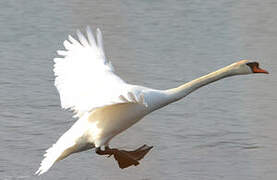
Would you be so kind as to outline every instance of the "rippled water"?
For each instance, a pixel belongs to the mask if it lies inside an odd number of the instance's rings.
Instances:
[[[74,1],[70,0],[50,1],[30,1],[1,0],[0,5],[0,110],[1,125],[0,130],[0,179],[121,179],[138,179],[142,180],[163,179],[191,179],[195,180],[234,179],[250,180],[267,179],[277,179],[277,115],[276,111],[277,101],[277,77],[275,73],[277,66],[277,2],[273,0],[262,1],[254,0],[238,1],[234,0],[218,1],[177,1]],[[102,28],[107,55],[112,61],[119,75],[129,82],[160,89],[164,89],[176,86],[241,59],[250,59],[259,60],[264,68],[272,74],[234,77],[222,80],[199,90],[182,100],[152,114],[112,141],[112,146],[124,148],[135,148],[145,143],[155,146],[139,166],[121,170],[112,159],[106,159],[96,155],[93,150],[76,154],[55,165],[50,171],[38,178],[33,175],[39,164],[45,150],[74,123],[70,113],[60,110],[58,94],[53,84],[52,59],[56,50],[62,47],[62,43],[69,33],[73,33],[78,28],[83,28],[87,25]]]

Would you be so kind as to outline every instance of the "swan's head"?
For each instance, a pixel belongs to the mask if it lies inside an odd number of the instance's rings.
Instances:
[[[263,73],[268,74],[268,71],[265,70],[259,67],[259,63],[254,61],[245,60],[241,60],[241,61],[235,63],[231,65],[230,65],[232,69],[232,73],[233,75],[240,74],[246,74],[259,73]]]

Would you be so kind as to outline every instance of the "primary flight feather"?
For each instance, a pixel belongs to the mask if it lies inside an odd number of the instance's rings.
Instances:
[[[115,74],[111,63],[105,56],[101,31],[97,28],[97,44],[90,28],[88,26],[87,31],[88,40],[78,29],[77,34],[79,41],[75,40],[71,35],[64,43],[65,51],[56,51],[61,57],[53,59],[55,63],[54,67],[55,77],[56,75],[55,84],[60,94],[61,106],[66,109],[70,109],[76,112],[77,117],[79,117],[84,113],[96,108],[108,105],[125,102],[123,101],[134,102],[140,98],[139,92],[133,90],[135,87],[124,82],[120,77]],[[136,99],[131,99],[127,94],[132,94]]]

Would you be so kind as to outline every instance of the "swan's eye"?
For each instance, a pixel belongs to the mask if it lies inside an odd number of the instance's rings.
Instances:
[[[255,67],[259,68],[259,63],[257,62],[250,62],[245,64],[248,65],[251,69]]]

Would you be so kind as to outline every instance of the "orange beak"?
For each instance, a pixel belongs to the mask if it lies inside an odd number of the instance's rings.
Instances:
[[[262,73],[269,74],[268,71],[267,71],[256,66],[255,65],[252,69],[253,73]]]

